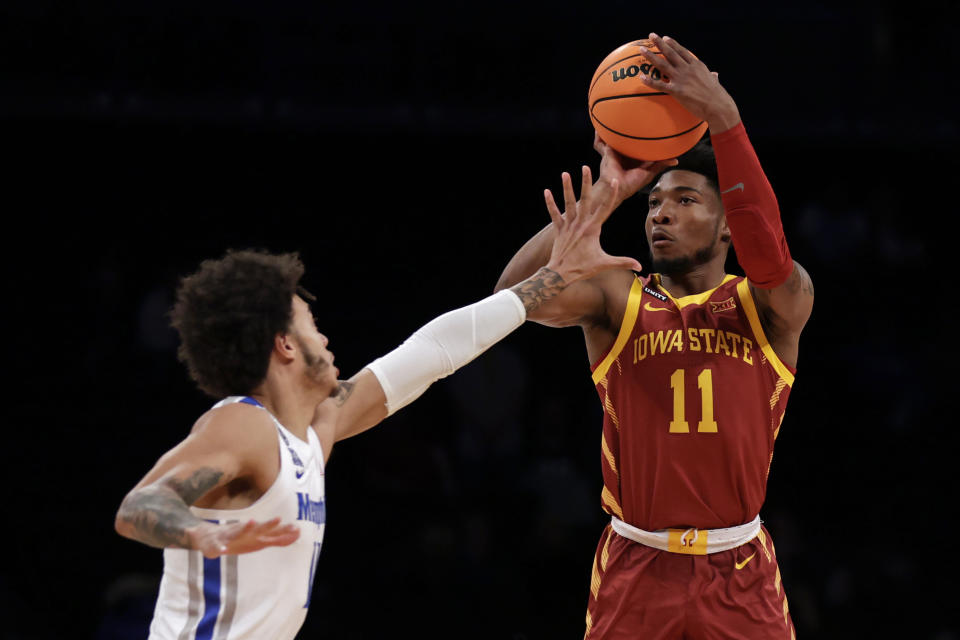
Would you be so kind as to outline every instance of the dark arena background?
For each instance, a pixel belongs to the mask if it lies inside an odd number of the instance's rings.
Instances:
[[[305,285],[319,295],[318,320],[345,375],[352,374],[438,314],[488,295],[512,252],[548,221],[541,189],[560,187],[559,173],[598,163],[586,108],[586,86],[596,66],[612,48],[653,31],[674,36],[713,68],[733,96],[778,197],[792,253],[814,277],[818,300],[802,341],[798,377],[777,444],[763,517],[775,540],[798,637],[960,639],[956,610],[956,410],[949,368],[956,361],[952,275],[956,258],[958,105],[951,101],[957,57],[956,6],[675,2],[404,2],[94,1],[83,3],[8,0],[0,8],[0,120],[3,161],[4,277],[3,313],[10,347],[3,447],[3,561],[0,565],[0,639],[145,639],[162,565],[161,552],[123,539],[112,530],[115,510],[128,490],[212,402],[195,390],[175,356],[176,338],[165,319],[178,278],[234,246],[300,252],[308,268]],[[519,640],[581,638],[595,545],[606,520],[600,508],[600,412],[579,330],[551,330],[530,323],[378,428],[336,446],[327,471],[328,525],[303,639],[468,638]],[[609,252],[646,256],[643,199],[633,199],[612,217],[603,238]]]

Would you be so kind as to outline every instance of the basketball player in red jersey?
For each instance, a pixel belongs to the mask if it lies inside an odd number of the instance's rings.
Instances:
[[[647,638],[793,638],[794,632],[771,538],[759,521],[774,446],[794,378],[800,334],[812,311],[813,288],[807,272],[791,258],[783,233],[776,199],[744,130],[736,104],[707,67],[673,39],[650,35],[665,57],[648,56],[669,82],[646,78],[649,87],[669,93],[710,127],[713,152],[702,146],[674,161],[631,163],[597,140],[602,159],[597,184],[584,166],[579,204],[568,175],[563,176],[565,209],[569,213],[607,192],[613,179],[620,183],[619,202],[652,183],[645,229],[650,248],[652,275],[642,279],[629,270],[609,271],[575,284],[529,315],[545,326],[581,326],[604,414],[601,445],[602,507],[611,517],[596,550],[587,612],[585,639]],[[514,285],[546,263],[555,230],[549,225],[513,256],[496,289]],[[731,240],[746,278],[725,273],[724,266]],[[549,191],[544,194],[553,215],[560,213]]]

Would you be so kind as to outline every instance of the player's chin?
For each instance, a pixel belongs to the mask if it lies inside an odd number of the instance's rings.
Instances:
[[[652,265],[661,263],[666,260],[669,260],[672,256],[667,252],[660,250],[655,249],[651,249],[649,253],[648,264],[652,266]]]

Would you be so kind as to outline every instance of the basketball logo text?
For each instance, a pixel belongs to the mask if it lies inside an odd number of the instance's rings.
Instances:
[[[663,80],[668,82],[669,78],[661,73],[658,69],[648,62],[645,62],[639,65],[631,65],[627,67],[621,67],[612,72],[612,78],[614,83],[629,77],[635,77],[641,73],[658,80],[662,78]]]

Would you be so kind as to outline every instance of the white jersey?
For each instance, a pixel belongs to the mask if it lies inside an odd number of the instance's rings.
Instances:
[[[299,539],[287,547],[270,547],[252,553],[206,559],[198,550],[164,549],[164,572],[148,640],[293,640],[304,621],[309,604],[315,570],[325,528],[325,493],[323,456],[319,440],[312,428],[308,430],[308,442],[301,441],[274,418],[277,430],[280,454],[280,470],[271,488],[250,507],[234,510],[190,509],[197,517],[216,522],[256,520],[264,521],[280,517],[283,524],[294,523],[301,529]],[[234,396],[220,402],[215,407],[242,401],[267,411],[253,398]]]

